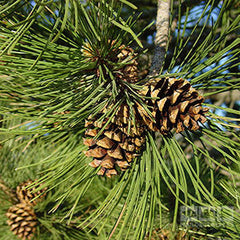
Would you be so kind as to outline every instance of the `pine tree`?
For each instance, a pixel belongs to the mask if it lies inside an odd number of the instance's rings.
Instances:
[[[240,147],[239,124],[240,107],[239,102],[239,71],[240,41],[239,37],[240,7],[238,0],[173,1],[134,1],[121,0],[117,1],[96,0],[34,1],[1,1],[0,10],[0,104],[0,213],[0,239],[62,239],[66,240],[97,239],[239,239],[240,234],[239,211]]]

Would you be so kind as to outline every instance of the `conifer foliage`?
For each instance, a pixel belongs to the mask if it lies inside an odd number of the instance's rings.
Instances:
[[[224,98],[220,104],[213,99],[228,92],[230,97],[239,90],[239,60],[240,44],[239,33],[240,13],[238,0],[173,1],[165,0],[169,5],[169,24],[164,39],[165,56],[161,56],[160,72],[151,74],[152,55],[157,56],[158,45],[154,54],[155,22],[151,22],[164,1],[137,1],[77,0],[35,1],[1,1],[0,10],[0,217],[0,240],[13,239],[13,234],[20,239],[74,240],[85,239],[135,239],[139,240],[152,239],[237,239],[240,233],[239,214],[240,169],[239,100],[235,97],[231,104]],[[33,182],[27,179],[38,179]]]

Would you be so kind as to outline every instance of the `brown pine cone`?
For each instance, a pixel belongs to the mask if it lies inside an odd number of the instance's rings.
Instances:
[[[137,54],[136,53],[135,54],[133,49],[124,45],[121,45],[119,48],[121,51],[117,56],[119,62],[124,62],[129,63],[120,69],[118,71],[117,77],[127,82],[134,83],[138,81],[138,73],[139,75],[138,67],[138,63],[136,59]]]
[[[10,230],[16,235],[23,240],[31,240],[36,230],[37,220],[37,218],[33,208],[25,203],[22,203],[11,206],[6,214],[9,220],[7,221],[8,225],[12,228]]]
[[[171,230],[156,228],[158,229],[153,230],[151,234],[151,240],[184,240],[189,240],[189,238],[186,232],[187,231],[180,230],[175,232],[169,231]],[[144,239],[147,240],[149,239],[149,235],[148,233]]]
[[[152,118],[139,103],[138,106],[138,110],[144,121],[149,128],[154,131],[158,131],[164,134],[168,134],[174,127],[177,133],[182,131],[186,128],[195,131],[199,128],[198,122],[204,123],[206,121],[206,117],[204,115],[208,110],[208,108],[204,108],[200,105],[203,103],[204,99],[191,85],[188,81],[183,79],[167,78],[163,78],[161,79],[155,79],[157,80],[148,85],[144,86],[144,89],[140,93],[141,95],[154,98],[146,100],[146,104],[147,104],[152,114]],[[154,123],[153,118],[155,121]]]
[[[130,115],[128,105],[122,104],[119,108],[115,116],[112,120],[106,127],[103,131],[98,138],[95,138],[99,132],[106,123],[108,119],[106,119],[101,123],[95,117],[94,119],[90,118],[86,121],[86,125],[87,129],[85,133],[86,137],[82,142],[90,148],[85,153],[86,156],[94,158],[90,165],[95,168],[101,166],[98,175],[105,175],[109,177],[118,173],[116,167],[121,169],[119,170],[124,171],[130,166],[130,164],[135,156],[136,157],[142,148],[145,141],[145,130],[135,112],[135,125],[129,119]],[[130,122],[130,128],[128,128],[129,120]],[[105,109],[103,112],[107,110]]]
[[[106,66],[108,61],[110,61],[114,63],[126,63],[123,67],[114,69],[114,73],[117,81],[118,80],[122,79],[121,80],[133,83],[138,81],[138,73],[139,75],[138,67],[138,63],[136,59],[137,54],[136,53],[135,54],[133,49],[124,45],[117,46],[116,41],[114,40],[110,41],[109,39],[109,43],[111,43],[111,47],[108,55],[104,57],[103,56],[99,56],[99,52],[97,50],[93,50],[89,43],[85,43],[83,46],[82,51],[83,55],[90,61],[95,62],[105,62]],[[97,75],[99,74],[97,71]]]
[[[16,189],[16,193],[17,197],[21,203],[23,203],[34,206],[38,203],[37,202],[41,200],[46,194],[46,188],[36,191],[35,191],[37,187],[39,187],[41,184],[38,186],[34,186],[34,187],[30,189],[26,188],[31,184],[35,182],[36,181],[29,180],[27,181],[22,183],[18,185]],[[34,200],[33,199],[38,196],[40,196]]]

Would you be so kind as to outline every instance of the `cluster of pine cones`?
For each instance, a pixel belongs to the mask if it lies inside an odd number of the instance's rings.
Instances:
[[[192,131],[199,129],[199,122],[203,123],[207,120],[204,115],[209,109],[201,107],[204,99],[191,85],[186,79],[166,78],[159,78],[153,79],[143,86],[142,90],[137,93],[142,96],[145,107],[140,103],[136,101],[131,107],[125,102],[117,109],[115,115],[107,125],[108,119],[101,121],[97,120],[113,106],[107,106],[95,117],[90,117],[86,120],[85,127],[87,128],[83,142],[89,148],[84,154],[89,157],[93,157],[93,161],[89,165],[95,168],[100,167],[97,175],[105,175],[111,177],[118,174],[117,169],[124,171],[129,167],[132,160],[138,155],[144,146],[146,131],[150,130],[166,135],[173,129],[178,133],[188,129]],[[117,49],[113,47],[112,54],[118,53],[115,58],[115,62],[123,62],[127,63],[122,69],[118,69],[118,75],[115,76],[118,81],[124,80],[130,83],[137,82],[139,73],[137,66],[136,55],[132,48],[122,45]],[[83,49],[83,55],[91,60],[95,60],[93,54],[92,49],[89,47]],[[134,114],[134,119],[130,118]]]
[[[24,182],[17,186],[16,191],[16,196],[19,202],[16,204],[10,207],[7,212],[6,215],[8,219],[7,223],[10,227],[10,230],[21,239],[24,240],[29,240],[33,238],[34,234],[36,231],[37,222],[37,218],[36,214],[34,210],[34,207],[40,199],[46,195],[46,189],[43,189],[38,191],[34,191],[34,187],[31,192],[29,189],[25,188],[34,182],[30,180],[29,180],[25,182]],[[34,199],[34,198],[38,196],[40,196],[40,198]]]

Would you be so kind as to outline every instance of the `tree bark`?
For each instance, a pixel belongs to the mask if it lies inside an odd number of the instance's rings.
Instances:
[[[156,22],[156,27],[155,46],[155,50],[150,71],[150,76],[158,75],[160,71],[164,61],[164,57],[165,55],[168,38],[169,24],[169,18],[170,0],[158,0],[158,6]]]

